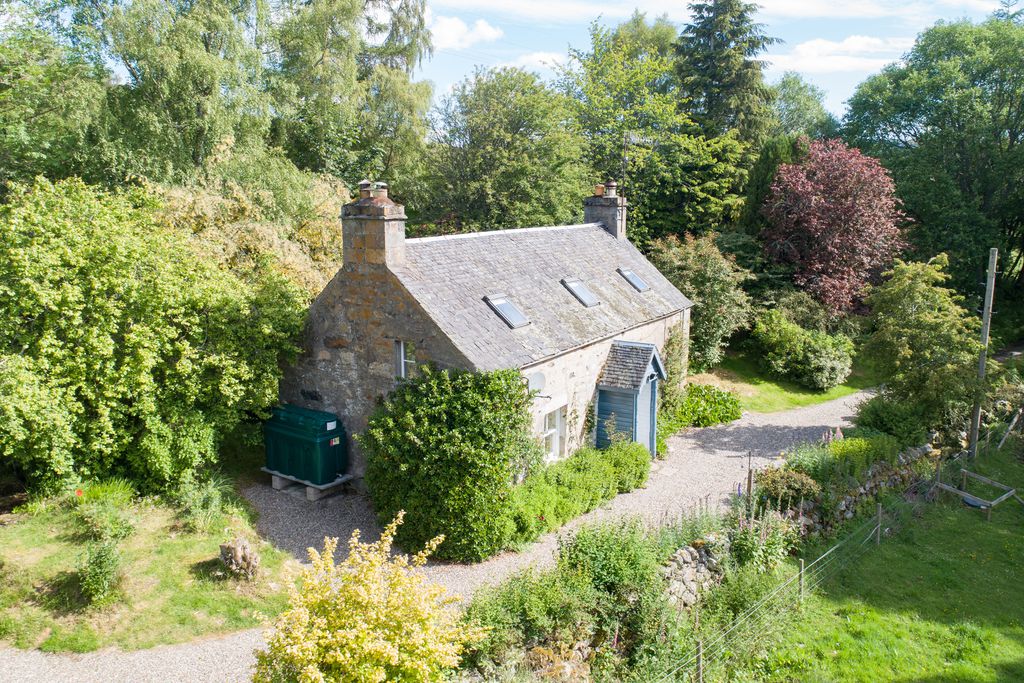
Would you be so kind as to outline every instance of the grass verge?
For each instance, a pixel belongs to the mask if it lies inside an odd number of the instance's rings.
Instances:
[[[86,606],[75,569],[84,550],[70,509],[65,505],[44,505],[32,513],[1,515],[0,520],[0,639],[20,648],[83,652],[110,645],[132,650],[256,626],[282,610],[287,604],[287,590],[296,567],[287,554],[259,541],[249,522],[242,514],[219,514],[208,527],[210,531],[190,532],[181,527],[173,509],[146,499],[132,507],[137,529],[133,535],[120,543],[124,573],[115,597],[100,605]],[[260,577],[250,583],[225,576],[218,558],[220,542],[236,536],[245,536],[257,545],[262,558]]]
[[[874,373],[855,362],[852,373],[845,383],[825,392],[817,391],[771,376],[761,368],[754,356],[748,352],[730,352],[719,366],[708,372],[689,378],[692,383],[711,384],[733,392],[740,398],[742,408],[747,411],[760,412],[773,412],[813,405],[850,395],[858,391],[876,386],[880,380]]]

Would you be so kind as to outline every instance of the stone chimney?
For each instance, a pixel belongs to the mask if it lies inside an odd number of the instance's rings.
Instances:
[[[617,183],[612,180],[602,184],[594,185],[594,194],[584,200],[584,220],[588,223],[600,223],[606,231],[618,239],[626,239],[626,199],[617,194]]]
[[[369,267],[383,267],[399,265],[405,263],[405,220],[404,207],[388,198],[388,184],[379,182],[375,183],[365,180],[359,183],[359,198],[342,207],[343,249],[344,267],[359,265]]]

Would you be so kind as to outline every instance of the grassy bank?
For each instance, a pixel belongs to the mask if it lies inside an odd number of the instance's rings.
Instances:
[[[985,681],[1024,680],[1024,555],[1024,506],[1012,500],[997,506],[989,523],[983,513],[951,500],[926,506],[920,517],[870,551],[806,601],[803,612],[792,621],[783,638],[750,664],[746,673],[758,681]],[[967,466],[1014,487],[1024,488],[1024,470],[1019,445],[1015,454],[1008,449]]]
[[[791,382],[772,377],[762,369],[753,355],[745,352],[735,352],[728,354],[721,364],[709,372],[691,377],[691,382],[715,385],[734,392],[739,396],[743,409],[756,412],[773,412],[812,405],[843,397],[877,385],[879,378],[856,362],[853,371],[845,383],[825,392],[811,390]]]
[[[133,507],[136,532],[120,543],[123,575],[114,597],[98,605],[85,604],[76,571],[84,548],[69,506],[52,504],[30,513],[0,515],[0,640],[21,648],[83,652],[109,645],[138,649],[256,626],[264,615],[272,616],[285,607],[293,562],[266,543],[257,542],[262,559],[261,576],[251,583],[226,576],[218,557],[220,543],[234,536],[245,536],[255,543],[256,536],[244,512],[225,513],[213,518],[206,531],[190,532],[177,521],[175,510],[146,499]]]

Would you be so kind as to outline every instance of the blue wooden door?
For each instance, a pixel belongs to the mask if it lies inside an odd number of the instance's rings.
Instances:
[[[629,440],[635,440],[636,422],[637,396],[632,392],[607,389],[600,389],[598,393],[597,408],[597,447],[606,448],[611,442],[611,436],[608,432],[609,421],[613,421],[612,432],[624,434]]]

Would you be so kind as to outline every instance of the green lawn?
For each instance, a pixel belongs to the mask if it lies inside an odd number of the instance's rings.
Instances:
[[[853,372],[844,384],[825,392],[808,389],[791,382],[769,376],[759,365],[756,358],[747,352],[730,352],[719,366],[707,373],[693,376],[691,382],[713,384],[734,392],[739,396],[743,409],[756,412],[772,412],[812,405],[842,397],[879,384],[879,378],[855,363]]]
[[[262,576],[252,583],[224,577],[218,557],[219,543],[236,534],[256,538],[247,519],[224,514],[210,525],[211,532],[192,533],[180,528],[171,509],[145,500],[133,509],[138,523],[134,534],[121,543],[124,572],[117,598],[102,606],[85,606],[79,592],[75,568],[84,549],[68,507],[55,506],[30,514],[0,515],[0,640],[21,648],[37,648],[47,651],[90,651],[110,644],[133,650],[256,626],[267,616],[277,615],[287,603],[287,589],[295,568],[286,554],[261,541],[258,546],[262,557]]]
[[[997,506],[989,523],[980,512],[953,501],[927,506],[921,518],[912,520],[900,532],[863,556],[806,602],[803,613],[794,617],[785,638],[753,663],[746,673],[759,681],[1024,681],[1024,506],[1012,500]],[[1024,466],[1019,456],[1005,452],[968,466],[1004,483],[1024,489]]]

